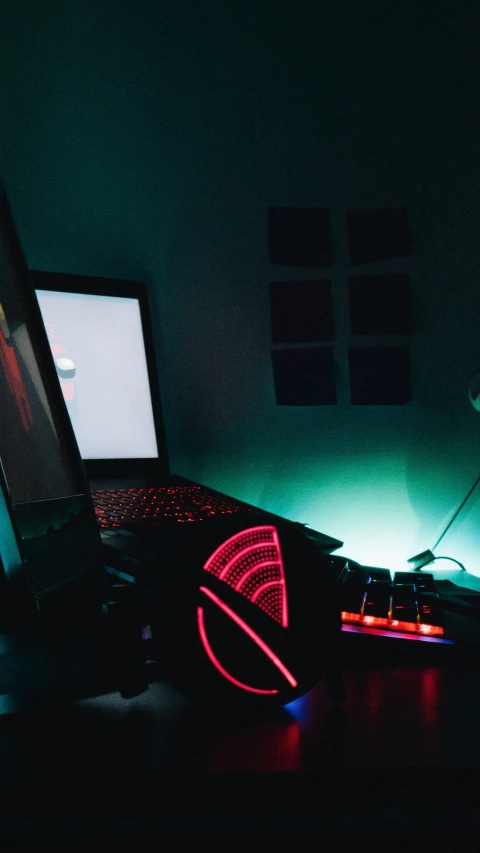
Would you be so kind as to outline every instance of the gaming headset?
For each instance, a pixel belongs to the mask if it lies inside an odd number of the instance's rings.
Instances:
[[[166,663],[168,678],[185,694],[198,700],[284,705],[310,689],[322,676],[335,669],[338,639],[341,628],[340,615],[329,559],[316,545],[314,536],[302,526],[276,518],[273,524],[267,513],[259,513],[257,523],[219,520],[202,526],[202,530],[182,530],[161,557],[163,583],[157,595],[145,590],[150,599],[157,598],[152,628],[158,657]]]

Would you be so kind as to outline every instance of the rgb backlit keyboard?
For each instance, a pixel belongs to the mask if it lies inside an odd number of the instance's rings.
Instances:
[[[176,485],[161,487],[121,489],[99,489],[92,492],[97,520],[101,528],[113,528],[135,523],[143,526],[161,524],[167,522],[192,523],[204,521],[216,516],[237,514],[252,515],[258,512],[254,507],[237,503],[225,496],[211,494],[205,488],[195,485]]]
[[[432,574],[411,572],[395,572],[393,579],[387,569],[362,567],[346,563],[348,568],[342,579],[341,598],[342,621],[345,629],[366,632],[407,634],[422,639],[444,637],[444,622],[434,578]]]

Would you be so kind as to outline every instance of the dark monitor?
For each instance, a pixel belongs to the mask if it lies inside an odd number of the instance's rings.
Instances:
[[[7,578],[12,582],[27,572],[31,589],[39,601],[46,595],[73,580],[96,573],[100,565],[100,541],[82,463],[56,374],[47,337],[22,249],[16,231],[5,190],[0,186],[0,457],[3,485],[3,526],[8,526],[7,512],[17,541],[18,551],[16,558],[10,548],[7,554],[0,541],[0,555]]]

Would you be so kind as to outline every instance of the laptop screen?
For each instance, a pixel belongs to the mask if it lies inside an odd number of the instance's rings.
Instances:
[[[137,475],[143,473],[169,474],[169,468],[158,381],[156,372],[152,331],[146,287],[138,282],[32,270],[31,274],[63,394],[82,457],[91,476],[118,475]]]
[[[112,295],[38,290],[36,292],[62,389],[82,458],[87,459],[107,459],[158,458],[158,452],[139,302],[137,298]]]

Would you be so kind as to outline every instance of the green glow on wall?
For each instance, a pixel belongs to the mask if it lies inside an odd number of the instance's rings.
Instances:
[[[186,473],[192,478],[295,521],[305,523],[314,529],[336,537],[344,542],[344,547],[337,552],[366,565],[388,568],[392,571],[408,569],[407,559],[420,551],[432,546],[452,516],[463,495],[446,503],[434,500],[434,485],[418,498],[411,499],[407,488],[408,468],[405,453],[372,456],[367,454],[360,458],[352,457],[339,467],[337,462],[323,458],[315,465],[311,460],[302,465],[297,456],[296,464],[291,453],[279,466],[277,454],[273,448],[270,456],[265,452],[260,467],[257,449],[242,453],[241,463],[230,454],[205,454],[201,465],[190,465]],[[473,496],[437,550],[437,555],[444,554],[460,560],[472,574],[480,575],[480,489],[478,495]],[[447,563],[438,562],[436,568],[448,567]],[[270,468],[270,479],[264,477]]]

